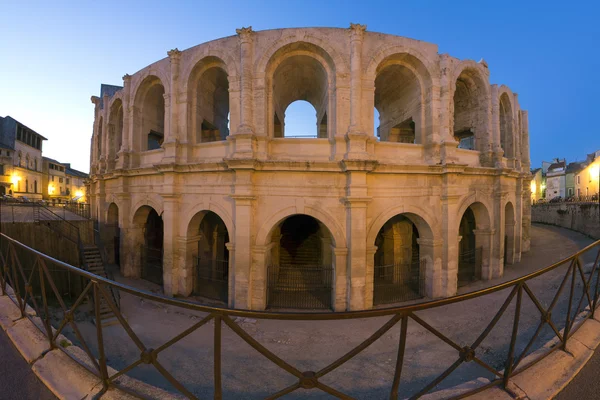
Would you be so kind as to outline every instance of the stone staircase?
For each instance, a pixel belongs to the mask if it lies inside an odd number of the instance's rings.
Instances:
[[[100,251],[96,245],[84,245],[83,252],[83,258],[85,269],[89,272],[107,279],[109,279],[106,273],[105,267],[103,263]],[[102,327],[118,324],[119,322],[117,318],[112,311],[103,296],[100,301],[100,316]],[[110,294],[111,292],[109,288],[105,286],[105,291]]]

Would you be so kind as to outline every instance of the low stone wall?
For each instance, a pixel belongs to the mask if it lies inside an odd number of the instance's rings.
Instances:
[[[551,204],[540,204],[532,206],[531,211],[532,222],[554,225],[570,229],[587,235],[595,239],[600,239],[600,206],[596,203],[555,203]]]

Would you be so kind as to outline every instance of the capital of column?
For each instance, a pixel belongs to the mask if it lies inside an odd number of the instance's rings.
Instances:
[[[366,25],[356,24],[354,23],[350,23],[350,27],[349,28],[352,42],[353,41],[358,40],[362,40],[367,27]]]
[[[131,79],[131,75],[130,75],[126,73],[122,78],[122,80],[123,80],[125,84],[128,84],[129,83]]]
[[[348,248],[341,248],[335,247],[333,250],[334,254],[337,256],[347,256],[348,252]]]
[[[254,32],[251,25],[250,27],[244,27],[236,29],[236,33],[240,39],[241,43],[248,43],[252,41],[253,36]]]
[[[181,53],[183,53],[176,48],[168,51],[167,54],[171,60],[171,62],[177,62],[180,60],[181,54]]]

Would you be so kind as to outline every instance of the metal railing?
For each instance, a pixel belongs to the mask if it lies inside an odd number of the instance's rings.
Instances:
[[[332,296],[333,268],[329,266],[297,265],[272,265],[267,268],[267,307],[272,308],[315,309],[332,309]]]
[[[101,397],[113,386],[142,399],[143,395],[122,383],[120,378],[140,366],[151,366],[186,398],[197,399],[199,395],[190,390],[167,369],[158,358],[162,353],[210,322],[212,326],[212,383],[213,397],[220,400],[223,396],[224,378],[233,379],[231,372],[222,375],[225,330],[245,342],[280,369],[291,375],[295,382],[268,395],[268,399],[276,399],[300,389],[316,389],[341,399],[352,399],[330,374],[359,355],[394,327],[400,325],[398,341],[386,342],[397,353],[389,388],[389,398],[408,397],[400,389],[403,369],[410,366],[412,357],[407,351],[407,342],[415,336],[408,334],[409,330],[422,329],[436,337],[454,353],[455,361],[436,378],[421,382],[409,398],[416,399],[428,393],[462,365],[473,363],[495,377],[490,381],[454,397],[463,398],[495,386],[506,388],[513,377],[558,350],[566,350],[570,339],[585,320],[593,317],[598,305],[600,247],[599,241],[556,263],[528,275],[485,289],[452,297],[407,306],[351,312],[283,313],[216,308],[154,294],[100,277],[47,256],[1,234],[0,239],[0,295],[7,295],[7,283],[15,290],[11,298],[19,308],[22,317],[31,320],[46,337],[48,350],[59,349],[102,380],[103,389],[97,397]],[[287,362],[262,344],[240,325],[235,317],[254,318],[264,320],[309,321],[315,326],[319,321],[356,319],[358,323],[379,323],[376,317],[387,319],[372,335],[317,371],[304,370]],[[178,308],[202,312],[208,314],[157,347],[151,348],[145,344],[113,302],[107,290],[110,286],[137,298]],[[134,362],[118,370],[109,369],[106,348],[111,342],[104,339],[102,323],[96,326],[96,343],[87,343],[72,317],[89,292],[94,298],[94,312],[98,321],[100,314],[100,299],[104,299],[116,316],[120,324],[139,352]],[[472,316],[490,321],[480,333],[472,323],[469,328],[477,335],[475,340],[461,345],[451,338],[452,332],[444,332],[448,327],[437,328],[425,321],[423,313],[429,310],[450,307],[461,309],[465,301],[477,299],[478,304],[488,296],[501,296],[505,300],[493,303],[490,314]],[[70,307],[66,306],[49,273],[49,265],[78,274],[86,283],[84,291]],[[482,344],[495,327],[501,328],[509,344],[501,362],[492,365],[484,358],[488,350]],[[84,363],[56,341],[67,325],[72,328],[89,360]],[[64,316],[53,332],[47,300],[48,291],[52,291],[58,300]],[[549,328],[557,344],[535,353],[529,353],[543,328]],[[521,320],[528,321],[523,311],[527,305],[540,317],[533,319],[535,333],[522,337]],[[36,257],[29,277],[25,274],[17,253],[17,247]],[[532,286],[538,276],[544,282],[548,281],[549,273],[554,280],[545,293],[536,295]],[[41,283],[39,292],[34,292],[30,284],[32,277],[38,275]],[[567,305],[564,318],[557,318],[559,305]],[[27,310],[28,304],[36,311],[34,317]],[[499,323],[503,316],[509,317],[506,323]],[[97,350],[97,356],[91,352],[92,344]],[[551,300],[547,306],[543,295]],[[559,298],[566,291],[567,299]],[[242,382],[249,382],[245,375]],[[175,368],[185,367],[178,363]]]
[[[543,199],[533,200],[532,205],[552,204],[573,203],[599,203],[599,197],[598,193],[589,195],[571,196],[564,198],[560,196],[553,198],[549,200]]]
[[[228,303],[228,280],[229,260],[224,260],[198,257],[194,256],[195,275],[194,290],[194,294],[208,298],[222,301]]]
[[[73,213],[83,218],[87,219],[91,219],[91,213],[90,204],[80,203],[68,203],[64,204],[64,209]]]
[[[481,278],[482,256],[482,248],[480,247],[460,253],[458,259],[458,286],[461,287],[466,285]]]
[[[408,263],[398,263],[386,265],[374,266],[374,280],[373,299],[374,305],[388,304],[418,299],[424,297],[425,291],[424,286],[425,278],[424,276],[426,263],[424,259],[416,262]]]

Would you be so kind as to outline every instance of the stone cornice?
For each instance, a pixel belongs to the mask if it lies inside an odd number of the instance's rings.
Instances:
[[[379,162],[376,160],[355,160],[350,159],[346,160],[343,160],[339,162],[340,167],[343,172],[357,171],[361,171],[372,172],[378,166]]]
[[[372,197],[362,196],[345,196],[347,197],[343,198],[344,203],[348,206],[355,206],[355,205],[359,206],[363,205],[366,207],[367,204],[372,201]]]

